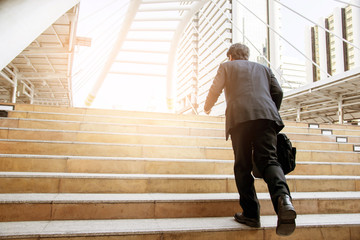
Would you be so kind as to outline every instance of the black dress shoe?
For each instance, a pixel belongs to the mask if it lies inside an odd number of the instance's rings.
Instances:
[[[294,231],[296,227],[295,218],[296,220],[296,212],[292,204],[290,197],[287,195],[283,195],[278,198],[278,220],[277,224],[276,233],[281,236],[286,236],[291,235]]]
[[[234,216],[235,220],[240,223],[247,225],[247,226],[259,228],[261,226],[260,221],[260,219],[258,218],[252,218],[246,217],[241,213],[236,213]]]

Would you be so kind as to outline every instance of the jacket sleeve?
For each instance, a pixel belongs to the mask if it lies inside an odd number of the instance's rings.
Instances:
[[[221,93],[225,86],[225,70],[223,65],[221,64],[218,69],[217,73],[207,96],[204,107],[204,110],[207,111],[211,110]]]
[[[274,101],[277,108],[279,110],[281,105],[283,96],[283,92],[275,76],[270,69],[270,93],[273,101]]]

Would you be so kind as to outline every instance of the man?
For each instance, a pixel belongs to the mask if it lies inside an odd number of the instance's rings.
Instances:
[[[290,192],[282,169],[277,160],[276,148],[277,140],[277,134],[284,126],[278,111],[282,100],[283,92],[270,68],[257,63],[248,61],[249,55],[248,47],[237,42],[231,46],[226,54],[230,61],[220,64],[217,74],[209,91],[204,108],[205,113],[209,114],[224,88],[227,106],[226,111],[226,141],[230,134],[235,158],[234,169],[235,179],[240,198],[240,202],[243,212],[234,214],[235,220],[252,227],[260,227],[260,208],[254,185],[254,178],[251,173],[253,169],[253,163],[267,184],[275,212],[278,216],[276,232],[279,235],[290,235],[295,229],[296,212],[291,202]]]

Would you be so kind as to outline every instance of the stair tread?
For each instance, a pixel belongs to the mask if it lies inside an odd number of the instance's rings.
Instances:
[[[139,193],[131,194],[96,194],[86,193],[82,194],[76,193],[18,193],[15,194],[11,193],[7,193],[3,194],[0,194],[0,203],[113,203],[136,202],[174,202],[179,201],[183,202],[198,201],[202,202],[205,201],[237,201],[239,197],[238,193],[186,193],[188,194],[180,193],[145,193],[137,194]],[[360,192],[351,191],[351,192],[331,192],[294,192],[291,194],[294,201],[302,199],[330,199],[334,200],[337,199],[341,200],[360,199]],[[270,200],[270,197],[268,193],[257,193],[258,199],[261,200]]]
[[[97,136],[108,135],[120,137],[157,137],[171,139],[179,139],[206,140],[224,140],[221,144],[230,146],[230,142],[226,142],[224,138],[225,137],[207,136],[177,135],[177,134],[170,135],[168,134],[142,133],[126,133],[116,132],[94,131],[68,130],[46,129],[20,128],[14,128],[0,127],[0,130],[4,130],[24,132],[40,132],[47,133],[78,134],[85,135]],[[316,144],[349,145],[357,144],[357,142],[349,142],[339,143],[335,139],[324,141],[326,140],[299,140],[292,138],[292,143],[296,145],[296,143],[307,143]],[[26,140],[35,141],[58,142],[65,142],[88,143],[105,143],[102,141],[87,141],[75,140],[71,141],[67,140],[60,140],[56,141],[52,140],[36,139],[22,139],[18,138],[10,139],[12,138],[2,139],[3,140],[11,140],[28,141]],[[119,144],[115,142],[105,142],[108,144]],[[193,147],[203,147],[200,145],[196,145]],[[188,144],[184,146],[189,146]]]
[[[144,117],[143,115],[145,112],[135,111],[111,110],[107,109],[106,111],[99,109],[92,110],[94,109],[85,109],[85,113],[81,108],[78,112],[54,111],[48,111],[48,108],[46,111],[28,110],[14,110],[9,112],[22,113],[38,114],[59,115],[65,115],[87,117],[95,117],[118,118],[148,119],[165,120],[184,121],[217,123],[224,124],[225,120],[225,116],[216,116],[194,115],[189,115],[169,113],[146,112],[146,115],[152,117]],[[298,125],[303,126],[308,126],[305,128],[310,128],[308,123],[299,123],[292,121],[285,121],[284,122],[286,126],[294,126]],[[333,129],[330,127],[334,126],[338,129],[336,124],[331,124],[321,123],[318,128],[311,128],[314,129]],[[344,125],[347,129],[351,129],[360,130],[360,127],[355,125]],[[111,112],[115,114],[106,114],[103,112]],[[119,116],[119,113],[124,114]]]
[[[206,146],[176,145],[168,145],[140,144],[136,144],[118,143],[114,143],[94,142],[90,142],[70,141],[66,141],[44,140],[31,140],[25,139],[27,140],[19,139],[0,139],[0,142],[14,142],[35,143],[44,143],[65,144],[73,144],[94,145],[119,146],[135,146],[154,147],[165,148],[163,147],[179,148],[177,149],[183,148],[204,149],[215,149],[232,150],[231,146],[214,147],[216,146]],[[322,150],[314,149],[316,150],[297,149],[297,152],[324,152],[339,153],[343,153],[358,154],[359,152],[350,151],[338,150]],[[348,144],[353,145],[353,144],[348,143]],[[340,144],[338,143],[333,143],[336,144]]]
[[[78,144],[95,145],[99,145],[120,146],[150,146],[163,147],[184,148],[199,148],[220,149],[233,149],[230,147],[222,147],[202,146],[191,146],[167,145],[163,145],[143,144],[137,144],[117,143],[113,143],[95,142],[91,142],[71,141],[66,141],[46,140],[41,140],[21,139],[0,139],[0,142],[19,142],[40,143],[49,143],[70,144]],[[343,151],[346,152],[348,151]]]
[[[80,156],[72,155],[50,155],[28,154],[6,154],[0,153],[0,158],[30,158],[53,159],[84,159],[99,160],[116,160],[121,161],[126,160],[137,161],[135,160],[142,161],[163,161],[170,162],[168,161],[175,162],[214,162],[229,163],[233,163],[235,160],[215,159],[198,159],[164,158],[139,157],[119,157],[97,156],[84,156],[78,155]],[[312,162],[306,161],[297,161],[296,164],[317,165],[348,165],[359,166],[360,163],[352,162],[322,162],[310,161]]]
[[[249,230],[250,228],[234,221],[233,217],[208,217],[206,218],[184,218],[162,219],[131,219],[109,220],[78,220],[56,221],[38,221],[16,222],[6,222],[0,223],[0,237],[44,237],[48,236],[55,237],[76,236],[117,235],[151,234],[169,232],[194,232],[244,230]],[[360,226],[360,214],[320,214],[298,215],[296,220],[297,228],[305,227],[341,226]],[[262,227],[258,229],[276,228],[277,216],[261,216],[261,223]]]
[[[158,116],[149,117],[137,116],[130,116],[108,115],[91,114],[73,113],[50,112],[25,111],[17,110],[16,110],[10,112],[19,113],[41,114],[50,115],[58,115],[62,116],[66,115],[73,116],[78,116],[83,118],[83,119],[87,117],[100,117],[109,119],[129,119],[152,120],[160,121],[181,122],[186,122],[207,123],[223,125],[224,125],[225,119],[224,117],[199,116],[199,117],[195,116],[189,117],[187,120],[186,115],[171,114],[171,113],[166,114],[162,117]],[[176,117],[174,116],[179,117],[181,118],[168,118],[171,117]],[[182,116],[183,118],[180,117]]]
[[[27,131],[50,132],[72,133],[76,133],[97,134],[115,135],[124,136],[150,136],[159,137],[176,138],[180,138],[178,137],[185,138],[191,138],[212,139],[220,139],[224,140],[224,137],[204,136],[198,136],[178,135],[172,135],[160,134],[140,133],[129,133],[115,132],[95,131],[90,131],[72,130],[68,130],[48,129],[42,129],[22,128],[16,128],[0,127],[0,131],[2,129],[6,130]]]
[[[221,128],[212,128],[200,126],[199,127],[189,126],[184,126],[162,125],[156,125],[141,123],[136,124],[128,123],[104,122],[96,121],[98,122],[89,121],[81,120],[83,121],[71,120],[62,120],[46,119],[26,118],[8,117],[2,119],[15,120],[29,121],[46,122],[72,123],[83,124],[88,124],[101,125],[103,124],[119,126],[144,126],[162,128],[169,128],[167,127],[176,128],[181,128],[202,129],[206,129],[213,130],[224,131],[224,122],[205,121],[179,120],[172,120],[175,121],[184,121],[188,122],[207,123],[212,123],[221,125]],[[341,128],[337,128],[340,126],[336,126],[336,128],[327,127],[315,128],[317,129],[307,127],[299,126],[287,125],[285,121],[286,129],[292,128],[299,129],[304,129],[308,130],[309,129],[322,131],[320,130],[324,129],[328,130],[341,131],[360,132],[360,126],[356,126],[353,128],[349,128],[348,124]],[[318,133],[305,133],[293,132],[289,131],[288,133],[295,134],[317,135],[324,136],[324,134]],[[333,136],[341,136],[356,137],[351,135],[350,136],[341,134],[333,134],[331,135],[325,135],[330,137]],[[135,119],[159,120],[159,121],[168,119],[161,119],[143,118],[139,117],[140,118],[133,118]],[[130,117],[120,117],[125,119]]]
[[[177,179],[234,179],[234,175],[226,174],[125,174],[103,173],[76,173],[54,172],[0,172],[0,177],[23,178],[28,177],[53,178],[51,177],[60,178],[100,178],[123,179],[145,179],[152,178],[154,179],[159,178],[164,179],[168,178]],[[286,178],[289,179],[330,179],[334,180],[347,179],[354,179],[356,180],[360,179],[360,176],[334,175],[287,175]]]

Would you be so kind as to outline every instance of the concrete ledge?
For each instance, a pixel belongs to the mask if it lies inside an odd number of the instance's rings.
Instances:
[[[234,179],[234,175],[206,174],[114,174],[92,173],[67,173],[45,172],[0,172],[0,178],[90,178],[88,179],[95,178],[103,179],[101,178],[118,179]],[[332,180],[360,180],[360,176],[352,176],[330,175],[287,175],[286,178],[289,179],[300,179],[319,180],[323,180],[327,179]]]
[[[233,193],[237,192],[233,175],[193,174],[102,174],[80,173],[32,172],[0,172],[0,192],[5,193],[225,193]],[[287,175],[287,181],[291,192],[330,192],[359,191],[360,181],[360,176],[346,176],[310,175],[306,176],[294,175]],[[256,179],[255,186],[258,192],[267,192],[267,187],[265,183],[262,179]]]
[[[132,194],[66,194],[62,193],[58,194],[43,194],[26,193],[22,194],[0,194],[0,203],[106,203],[141,202],[185,202],[196,201],[200,202],[209,201],[238,201],[239,197],[238,193],[195,193],[184,194],[180,193],[178,194],[156,193]],[[291,193],[293,201],[301,199],[310,199],[329,200],[333,199],[344,200],[351,200],[360,199],[360,192],[295,192]],[[269,193],[257,193],[258,199],[261,200],[270,200]]]
[[[222,239],[216,238],[229,232],[235,231],[243,234],[244,239],[247,239],[246,234],[253,235],[259,233],[260,238],[254,239],[266,239],[266,235],[275,233],[277,216],[263,216],[261,219],[262,228],[250,228],[244,225],[238,223],[231,217],[209,218],[186,218],[164,219],[114,220],[98,220],[76,221],[50,221],[28,222],[12,222],[0,223],[0,239],[21,238],[35,238],[58,237],[65,238],[84,237],[146,235],[180,234],[189,236],[193,233],[202,233],[211,232],[213,239]],[[358,232],[360,227],[360,214],[324,214],[320,215],[298,215],[297,220],[297,228],[293,236],[305,229],[309,231],[313,229],[321,232],[330,228],[350,228],[348,239],[356,239],[356,235],[352,236],[351,230]],[[339,239],[337,235],[332,235],[333,239]],[[271,233],[263,233],[270,230]],[[178,238],[181,239],[192,239],[190,238]],[[165,240],[171,238],[161,238]],[[343,234],[341,230],[339,234]],[[326,239],[323,235],[322,239]],[[314,239],[320,239],[315,237]]]
[[[113,122],[110,120],[134,120],[132,121],[139,120],[144,121],[148,120],[155,121],[165,121],[177,123],[183,122],[184,123],[207,123],[212,124],[218,126],[223,126],[224,124],[225,118],[220,117],[202,116],[193,115],[195,116],[186,115],[166,114],[162,116],[155,114],[152,115],[155,117],[147,117],[153,113],[139,112],[140,116],[128,115],[119,116],[121,115],[87,114],[72,113],[52,112],[47,112],[27,111],[15,110],[11,111],[12,115],[17,115],[17,114],[25,116],[33,116],[37,115],[44,116],[53,116],[56,118],[48,118],[54,120],[66,120],[62,117],[68,116],[67,120],[73,121],[77,119],[82,119],[84,122],[88,119],[101,119],[106,120],[103,122]]]
[[[155,193],[133,194],[48,194],[0,194],[0,222],[27,221],[70,220],[127,219],[151,219],[174,218],[223,217],[231,216],[236,212],[242,211],[239,205],[239,197],[237,193],[211,193],[201,194],[197,193],[191,194],[173,194]],[[360,192],[330,192],[318,193],[314,192],[308,193],[304,192],[300,193],[294,192],[292,194],[293,202],[298,214],[313,214],[360,213]],[[275,213],[268,193],[258,193],[258,197],[261,207],[261,216],[272,215]]]

